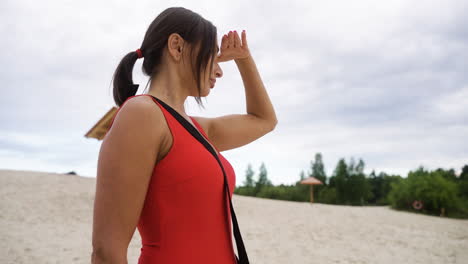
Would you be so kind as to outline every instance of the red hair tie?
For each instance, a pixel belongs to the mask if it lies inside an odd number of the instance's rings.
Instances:
[[[138,55],[138,58],[142,58],[143,56],[143,55],[140,49],[137,49],[136,51]]]

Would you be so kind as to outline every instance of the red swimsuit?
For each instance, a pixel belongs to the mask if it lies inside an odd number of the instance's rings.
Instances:
[[[236,260],[232,242],[231,215],[229,208],[229,202],[225,189],[223,172],[215,157],[188,131],[190,123],[181,121],[182,116],[174,116],[168,111],[154,98],[150,95],[140,94],[128,98],[124,103],[132,97],[145,95],[151,97],[157,106],[161,108],[173,138],[173,145],[167,154],[154,168],[146,196],[142,212],[137,226],[142,240],[142,246],[138,264],[169,264],[188,263],[195,264],[199,263],[234,264]],[[219,158],[222,163],[227,175],[231,199],[236,179],[235,173],[230,163],[219,153]],[[193,122],[206,139],[209,138],[194,118],[190,117]]]

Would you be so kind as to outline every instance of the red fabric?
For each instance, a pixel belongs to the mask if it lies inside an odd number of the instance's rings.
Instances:
[[[233,246],[230,208],[224,186],[224,178],[222,170],[214,156],[175,119],[169,112],[152,97],[146,94],[140,94],[128,98],[124,103],[131,98],[137,96],[149,96],[163,112],[173,138],[173,144],[169,152],[154,168],[152,177],[150,181],[143,208],[137,227],[142,239],[142,246],[138,264],[169,264],[188,263],[195,264],[218,263],[223,264],[236,263]],[[220,153],[220,158],[227,175],[231,197],[234,190],[236,178],[233,168],[229,162]],[[207,138],[207,136],[199,124],[191,117],[198,130]]]

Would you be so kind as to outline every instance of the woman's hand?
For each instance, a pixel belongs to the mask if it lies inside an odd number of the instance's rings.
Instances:
[[[218,62],[223,62],[228,61],[233,59],[236,60],[247,58],[251,55],[248,47],[245,30],[243,30],[241,36],[242,34],[242,43],[237,32],[235,31],[229,31],[229,33],[224,35],[222,38],[221,46],[219,55],[217,57]]]

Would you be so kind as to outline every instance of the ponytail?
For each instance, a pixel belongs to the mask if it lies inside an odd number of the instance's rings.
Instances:
[[[136,94],[138,89],[139,85],[133,83],[133,77],[132,79],[133,70],[136,60],[140,57],[136,51],[132,51],[123,57],[116,69],[113,76],[113,95],[115,103],[120,107],[125,100],[130,97]]]

